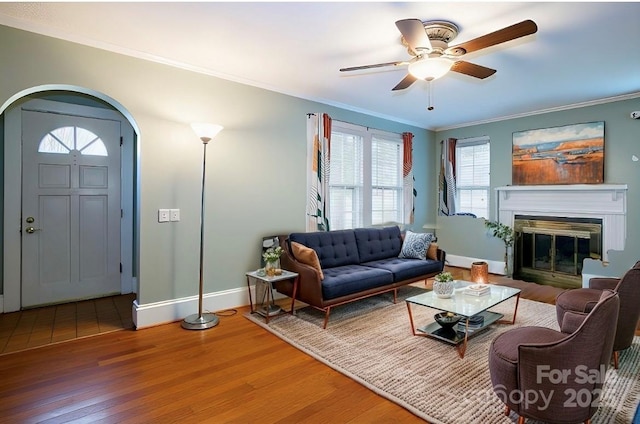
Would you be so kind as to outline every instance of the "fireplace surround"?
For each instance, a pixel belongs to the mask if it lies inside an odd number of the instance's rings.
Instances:
[[[521,275],[525,279],[562,287],[579,287],[582,283],[581,273],[582,260],[586,257],[608,261],[608,250],[624,250],[626,237],[627,191],[627,184],[599,184],[595,185],[570,185],[506,186],[496,188],[496,209],[498,213],[498,220],[516,229],[516,216],[525,218],[528,234],[542,234],[539,238],[540,256],[544,256],[541,252],[547,249],[549,260],[556,259],[556,266],[547,266],[539,276]],[[555,255],[559,244],[573,243],[576,250],[571,272],[569,268],[570,261],[564,260],[560,264]],[[534,259],[536,251],[522,252],[525,245],[521,239],[515,243],[514,259],[521,262],[515,264],[516,274],[518,265],[536,265],[531,262],[523,262],[523,254]],[[534,217],[541,221],[555,222],[550,229],[540,230],[530,224],[526,217]],[[562,228],[569,220],[579,225],[572,229]],[[598,225],[601,231],[601,235],[595,235]],[[550,235],[555,231],[559,236]],[[531,235],[526,238],[536,237]]]

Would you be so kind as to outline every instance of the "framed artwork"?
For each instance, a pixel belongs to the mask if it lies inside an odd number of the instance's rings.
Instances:
[[[557,127],[513,132],[512,169],[512,185],[575,184],[598,184],[604,182],[604,121],[596,122],[575,124]]]

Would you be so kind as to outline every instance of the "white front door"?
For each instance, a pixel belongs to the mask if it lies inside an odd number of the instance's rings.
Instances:
[[[29,307],[121,293],[120,274],[120,151],[121,121],[82,117],[47,112],[22,110],[22,214],[21,219],[22,255],[22,307]]]

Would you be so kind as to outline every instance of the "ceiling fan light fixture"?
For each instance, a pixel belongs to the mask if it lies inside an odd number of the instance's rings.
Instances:
[[[452,60],[441,57],[433,57],[429,58],[423,58],[408,65],[408,72],[416,78],[431,81],[439,78],[445,75],[450,70],[454,63]]]

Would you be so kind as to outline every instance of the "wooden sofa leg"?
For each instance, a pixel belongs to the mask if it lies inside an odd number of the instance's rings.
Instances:
[[[505,413],[504,411],[505,416],[509,416],[510,412],[510,408],[509,406],[505,406]]]
[[[521,416],[519,416],[518,420],[518,424],[525,424],[525,417]]]
[[[394,296],[393,303],[396,304],[397,302],[397,289],[394,289],[393,292],[393,298]]]
[[[614,351],[613,353],[614,367],[616,369],[620,368],[619,367],[619,353],[618,351]]]
[[[323,325],[323,329],[326,329],[328,322],[329,317],[331,309],[331,307],[327,307],[326,311]]]

